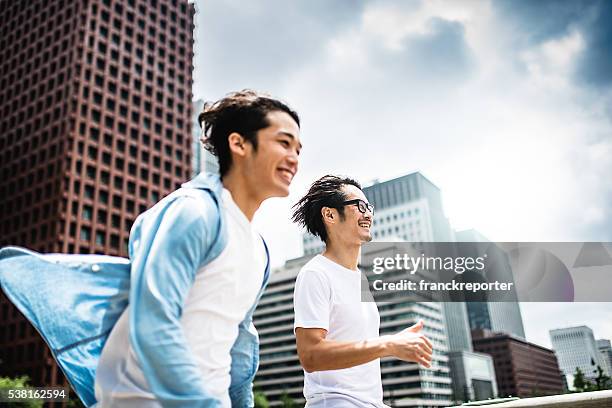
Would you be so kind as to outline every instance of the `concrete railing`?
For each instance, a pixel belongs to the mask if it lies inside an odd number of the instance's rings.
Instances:
[[[521,399],[509,402],[493,403],[493,401],[482,401],[479,403],[469,403],[457,407],[478,406],[489,406],[492,408],[530,408],[534,407],[539,408],[595,408],[612,407],[612,390],[578,393],[531,398]]]

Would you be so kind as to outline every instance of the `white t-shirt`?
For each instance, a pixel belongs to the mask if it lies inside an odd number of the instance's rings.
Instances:
[[[361,281],[366,278],[358,271],[348,269],[321,255],[317,255],[302,268],[297,277],[294,295],[294,305],[295,317],[294,328],[321,328],[327,330],[326,339],[340,341],[362,341],[378,337],[380,320],[377,307],[374,302],[361,302]],[[346,369],[319,371],[311,373],[304,371],[304,395],[307,401],[307,406],[314,408],[384,407],[380,367],[380,360],[376,359],[368,363]]]
[[[231,361],[230,350],[238,335],[238,326],[254,303],[262,285],[266,259],[266,255],[262,240],[246,217],[234,202],[229,191],[224,189],[222,195],[222,203],[228,235],[227,245],[218,257],[197,272],[194,283],[184,305],[181,323],[188,345],[202,373],[203,383],[210,394],[220,400],[223,407],[231,408],[228,390],[231,380],[230,375]],[[100,407],[161,407],[148,387],[140,365],[129,342],[128,310],[126,309],[113,329],[103,350],[96,375],[95,392]]]

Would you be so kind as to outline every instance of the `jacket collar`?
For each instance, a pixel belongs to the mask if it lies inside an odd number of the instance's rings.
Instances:
[[[223,186],[219,174],[202,172],[188,182],[182,184],[182,188],[190,188],[203,189],[208,190],[218,197],[220,197],[222,192]]]

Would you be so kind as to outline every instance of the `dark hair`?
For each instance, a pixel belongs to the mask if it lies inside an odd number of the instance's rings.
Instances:
[[[321,209],[324,207],[336,208],[339,212],[343,220],[344,216],[344,206],[342,203],[347,199],[346,195],[342,190],[343,185],[352,185],[362,190],[361,186],[356,180],[346,177],[340,177],[332,175],[326,175],[315,181],[311,186],[306,194],[293,206],[294,212],[292,216],[293,221],[305,227],[307,231],[319,237],[325,242],[327,241],[327,232],[322,218]]]
[[[246,89],[241,91],[230,93],[220,100],[213,103],[208,102],[204,104],[203,110],[199,115],[198,120],[204,131],[201,140],[205,148],[218,157],[221,176],[225,175],[231,167],[231,157],[228,139],[229,135],[234,132],[238,133],[252,144],[253,148],[257,150],[257,131],[270,125],[266,117],[268,113],[275,111],[287,112],[300,127],[299,115],[284,103],[267,95],[251,90]]]

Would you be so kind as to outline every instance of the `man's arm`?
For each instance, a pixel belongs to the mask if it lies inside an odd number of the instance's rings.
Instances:
[[[418,323],[396,334],[383,336],[369,340],[353,342],[326,340],[327,329],[296,327],[296,339],[299,358],[304,369],[308,372],[342,369],[348,368],[367,363],[378,358],[392,356],[407,361],[415,362],[429,368],[431,364],[433,347],[429,339],[421,333],[423,322],[419,321]]]
[[[163,407],[197,407],[206,408],[219,407],[221,403],[206,391],[200,370],[187,343],[180,321],[184,303],[193,284],[194,277],[214,239],[215,226],[209,224],[214,218],[205,213],[215,203],[207,203],[202,199],[190,197],[179,197],[138,223],[131,234],[130,249],[132,263],[130,297],[130,342],[152,392]]]

